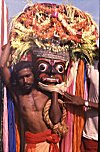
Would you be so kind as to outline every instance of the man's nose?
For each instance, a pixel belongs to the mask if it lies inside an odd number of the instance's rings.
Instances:
[[[24,77],[24,82],[27,82],[28,81],[27,77]]]

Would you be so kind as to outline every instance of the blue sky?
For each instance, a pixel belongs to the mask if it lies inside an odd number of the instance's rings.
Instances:
[[[69,3],[79,8],[80,9],[89,13],[93,16],[93,18],[98,25],[99,25],[99,0],[54,0],[56,1],[52,0],[33,0],[33,3],[38,2],[58,3],[58,4],[65,3],[65,4]],[[11,18],[16,15],[21,11],[22,11],[25,6],[26,5],[28,0],[5,0],[6,3],[8,7],[9,17],[10,18]]]

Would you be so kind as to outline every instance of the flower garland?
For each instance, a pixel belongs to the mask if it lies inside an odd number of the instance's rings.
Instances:
[[[94,56],[96,52],[95,53],[96,45],[96,41],[98,38],[98,33],[96,24],[92,18],[89,14],[84,12],[73,6],[69,5],[62,5],[38,3],[33,5],[26,8],[26,9],[13,19],[12,23],[11,34],[11,46],[13,51],[12,52],[12,64],[16,63],[20,59],[23,54],[27,53],[27,52],[32,45],[35,45],[45,50],[50,50],[54,52],[64,51],[68,52],[68,50],[70,50],[70,54],[74,54],[77,52],[83,54],[87,57],[90,62],[92,62]]]

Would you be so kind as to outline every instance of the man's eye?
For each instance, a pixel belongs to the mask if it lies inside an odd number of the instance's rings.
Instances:
[[[33,77],[31,76],[33,75],[30,74],[26,75],[26,77]]]
[[[57,64],[56,69],[59,73],[64,73],[64,66],[62,65],[58,65]]]
[[[46,65],[48,64],[42,63],[40,65],[39,63],[39,67],[38,65],[40,71],[42,72],[46,71],[48,66]]]

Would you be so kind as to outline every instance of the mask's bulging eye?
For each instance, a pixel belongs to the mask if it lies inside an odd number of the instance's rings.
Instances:
[[[42,64],[38,64],[40,65],[38,66],[40,71],[43,72],[45,72],[47,69],[47,64],[43,63],[40,63]]]
[[[59,73],[64,73],[64,66],[62,65],[58,65],[57,64],[56,69]]]

